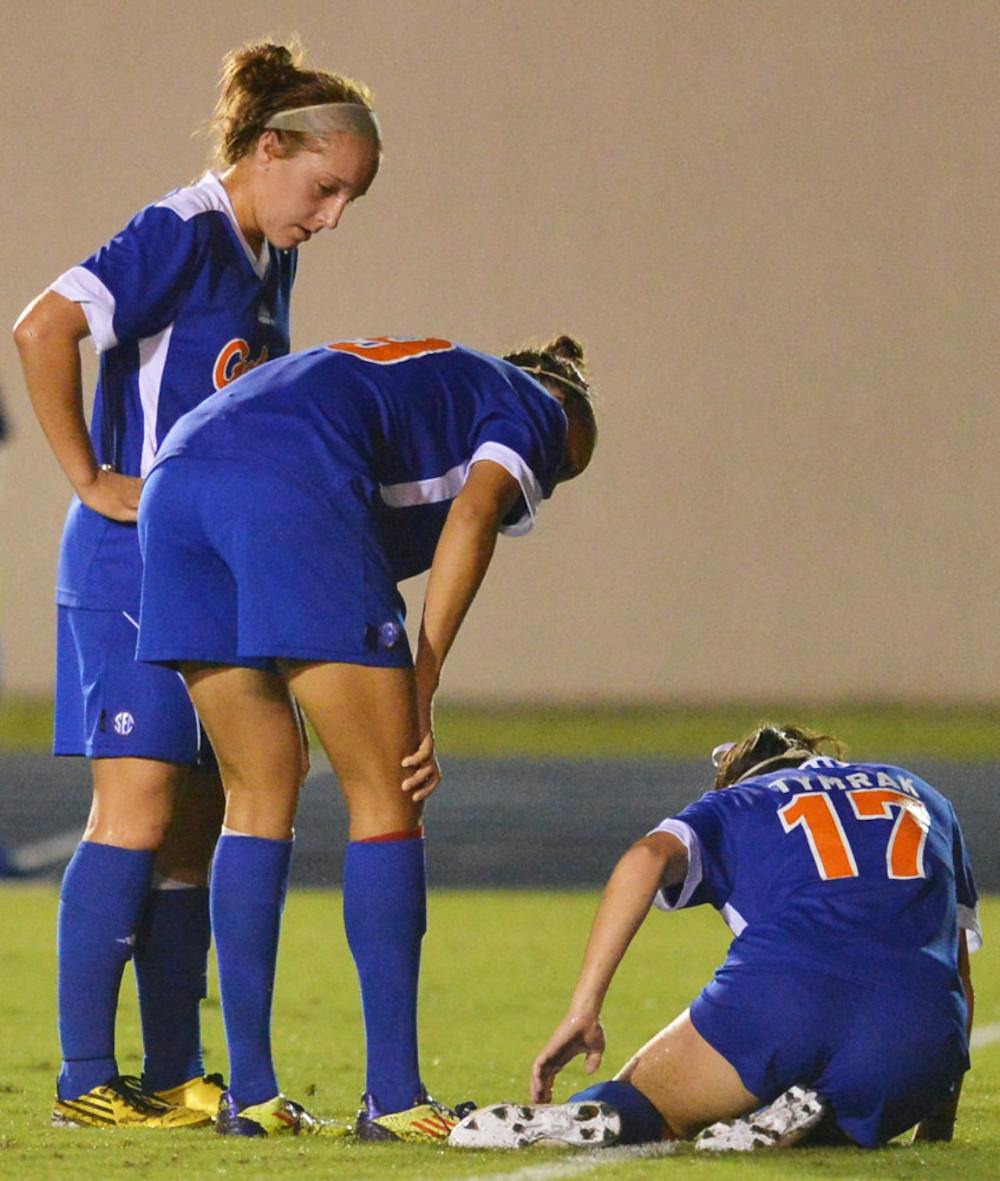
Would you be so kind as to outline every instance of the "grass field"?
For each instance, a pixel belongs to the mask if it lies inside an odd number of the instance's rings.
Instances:
[[[146,1181],[226,1177],[253,1179],[451,1179],[550,1181],[591,1172],[602,1181],[663,1177],[680,1171],[695,1178],[848,1178],[995,1179],[1000,1171],[1000,1121],[996,1118],[1000,1078],[1000,1042],[981,1049],[967,1084],[955,1143],[917,1148],[898,1143],[872,1154],[853,1150],[805,1150],[712,1160],[684,1148],[677,1157],[641,1160],[572,1156],[550,1151],[517,1154],[461,1153],[443,1148],[304,1141],[224,1142],[208,1131],[111,1133],[51,1129],[47,1121],[58,1057],[53,1018],[55,889],[47,886],[6,886],[0,896],[0,940],[5,984],[1,1009],[5,1049],[0,1067],[0,1177],[83,1181],[140,1176]],[[422,984],[423,1073],[431,1090],[446,1101],[524,1099],[530,1061],[563,1009],[596,898],[590,893],[446,892],[433,894]],[[362,1088],[362,1036],[354,978],[340,923],[338,894],[296,891],[287,905],[274,1022],[279,1072],[285,1091],[323,1114],[349,1115]],[[621,971],[605,1013],[609,1050],[602,1076],[686,1004],[721,958],[728,938],[721,922],[706,910],[671,916],[652,915]],[[977,986],[977,1025],[1000,1023],[1000,948],[990,941],[972,960]],[[136,1071],[139,1055],[134,991],[127,977],[119,1026],[121,1068]],[[215,987],[206,1007],[204,1036],[210,1069],[224,1069],[224,1045]],[[583,1071],[575,1064],[566,1069],[560,1099],[582,1084]],[[983,909],[987,934],[1000,916],[1000,899],[990,899]]]
[[[985,706],[916,706],[890,703],[844,704],[737,703],[723,706],[680,705],[479,707],[443,704],[437,711],[437,735],[440,751],[449,756],[506,756],[590,758],[609,757],[704,758],[718,742],[734,739],[763,720],[805,723],[844,739],[852,755],[859,758],[932,758],[981,761],[1000,759],[1000,708]],[[48,750],[51,742],[51,702],[42,698],[0,698],[0,751]]]

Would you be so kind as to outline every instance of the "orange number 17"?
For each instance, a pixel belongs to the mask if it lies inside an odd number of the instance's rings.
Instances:
[[[886,872],[890,879],[924,878],[923,853],[930,822],[926,806],[918,800],[895,789],[854,789],[846,793],[854,814],[859,821],[878,819],[893,820],[893,810],[898,810],[886,847]],[[828,796],[803,793],[796,797],[777,812],[786,834],[802,826],[820,877],[827,880],[859,876],[854,854],[840,818]]]

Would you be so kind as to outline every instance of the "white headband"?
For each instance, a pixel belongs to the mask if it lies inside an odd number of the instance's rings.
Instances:
[[[789,749],[778,755],[773,756],[758,763],[740,776],[738,782],[742,782],[760,773],[764,767],[792,759],[796,759],[800,762],[812,757],[813,752],[808,751],[801,749]]]
[[[589,396],[587,390],[580,384],[558,373],[537,367],[518,366],[522,371],[542,379],[549,379],[565,386],[580,394],[589,402]]]
[[[374,111],[360,103],[338,102],[320,104],[284,110],[276,113],[265,124],[266,128],[282,131],[293,131],[308,134],[323,140],[335,132],[345,132],[380,143],[381,139],[379,125]]]

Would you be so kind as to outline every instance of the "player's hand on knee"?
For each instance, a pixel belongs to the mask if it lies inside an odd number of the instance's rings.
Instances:
[[[117,521],[132,522],[136,520],[143,481],[139,478],[120,474],[103,468],[98,470],[94,478],[89,484],[77,489],[80,499],[87,507],[104,516]]]
[[[420,803],[432,793],[441,781],[442,775],[435,753],[433,731],[428,731],[416,751],[402,760],[402,767],[410,772],[401,785],[403,791],[411,793],[413,803]]]
[[[553,1083],[560,1070],[579,1054],[586,1054],[584,1066],[586,1073],[593,1074],[600,1065],[605,1047],[605,1034],[597,1016],[578,1016],[570,1013],[562,1020],[533,1064],[531,1088],[533,1102],[547,1103],[551,1101]]]

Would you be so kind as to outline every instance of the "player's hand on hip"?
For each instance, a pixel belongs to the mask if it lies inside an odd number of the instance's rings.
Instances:
[[[140,478],[125,475],[102,468],[98,470],[93,480],[88,484],[76,490],[80,499],[87,507],[104,516],[117,521],[134,522],[137,518],[138,505],[143,483]]]
[[[551,1102],[553,1081],[560,1070],[579,1054],[586,1054],[584,1066],[586,1073],[593,1074],[600,1065],[605,1047],[605,1035],[599,1019],[595,1016],[582,1016],[568,1014],[560,1023],[533,1064],[531,1085],[532,1101],[538,1103]]]
[[[432,793],[441,781],[442,775],[435,753],[433,731],[428,730],[416,751],[402,760],[402,767],[410,773],[401,785],[403,791],[411,793],[413,802],[420,803]]]

